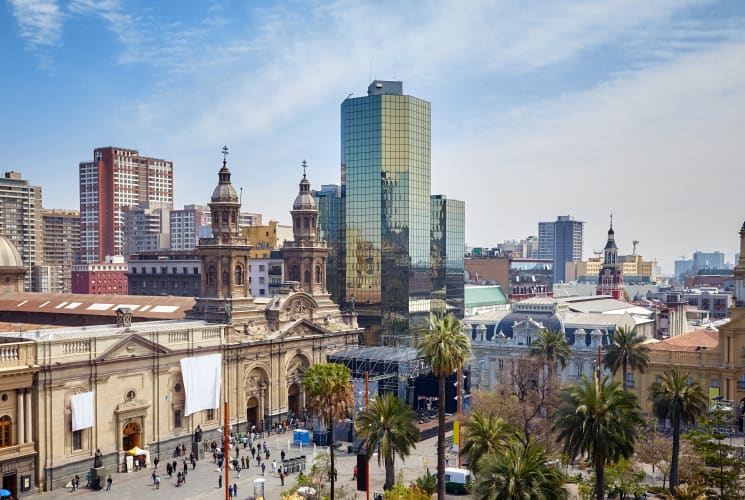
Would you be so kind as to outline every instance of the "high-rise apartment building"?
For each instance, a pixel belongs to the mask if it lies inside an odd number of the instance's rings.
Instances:
[[[80,211],[74,210],[42,209],[43,241],[43,264],[50,267],[49,285],[51,293],[71,293],[71,275],[72,265],[80,260]],[[43,291],[35,287],[33,291]]]
[[[162,202],[170,209],[173,205],[173,163],[166,160],[144,157],[139,155],[138,151],[115,147],[103,147],[94,149],[94,159],[90,162],[80,162],[79,169],[81,231],[81,262],[103,262],[106,256],[121,255],[124,249],[124,208],[136,205],[143,201]]]
[[[583,260],[583,228],[584,222],[574,220],[570,215],[565,216],[558,216],[555,222],[539,222],[538,226],[539,234],[539,258],[553,259],[554,283],[566,282],[566,263]]]
[[[211,233],[211,213],[209,209],[206,205],[192,205],[185,205],[182,210],[170,210],[170,248],[174,251],[188,251],[196,248],[200,237],[208,237]]]
[[[145,252],[154,252],[160,250],[166,250],[170,248],[170,214],[169,205],[161,202],[153,202],[145,201],[139,203],[135,206],[123,207],[124,221],[124,241],[122,254],[127,258],[133,255]]]
[[[368,328],[368,343],[378,340],[402,343],[426,322],[432,309],[432,288],[430,255],[432,239],[430,195],[431,191],[431,133],[430,102],[404,94],[401,82],[376,80],[369,85],[367,97],[346,98],[341,105],[341,170],[344,228],[343,244],[339,249],[340,273],[342,277],[338,292],[346,304],[353,304],[359,315],[360,324]]]
[[[0,180],[0,234],[9,240],[17,249],[27,270],[24,280],[24,291],[31,291],[31,270],[33,266],[42,264],[43,250],[41,213],[42,197],[41,187],[30,185],[28,180],[24,180],[19,172],[9,171]]]

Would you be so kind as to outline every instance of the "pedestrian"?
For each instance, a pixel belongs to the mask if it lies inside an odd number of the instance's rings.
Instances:
[[[281,481],[281,486],[284,486],[284,482],[285,476],[284,472],[280,472],[279,476]]]
[[[151,475],[152,481],[154,486],[156,482],[156,477],[157,475],[155,471],[156,470],[154,470]]]
[[[111,475],[108,475],[106,482],[107,486],[106,487],[106,491],[111,491],[112,484],[113,480]]]
[[[281,461],[284,462],[286,454],[284,450],[282,450],[281,453]]]
[[[155,488],[158,489],[159,489],[161,480],[160,481],[160,476],[156,474],[155,479]]]
[[[272,472],[273,474],[276,473],[277,465],[276,459],[275,458],[272,462]]]
[[[196,467],[196,462],[197,464],[196,458],[192,457],[191,461],[192,465],[192,469],[193,471]]]
[[[168,475],[169,478],[172,478],[173,471],[170,461],[166,466],[166,471]]]
[[[240,477],[240,476],[242,468],[241,468],[239,464],[236,468],[237,473],[238,477],[239,479]]]
[[[268,460],[270,455],[270,452],[267,448],[265,451],[265,456],[266,460]]]
[[[156,456],[153,461],[154,465],[154,467],[156,470],[159,463],[159,458]]]
[[[175,473],[177,470],[177,462],[175,459],[172,463],[172,467]]]
[[[256,448],[252,446],[251,449],[252,458],[255,458],[256,456]]]
[[[222,475],[221,473],[218,477],[218,488],[222,488],[222,484],[223,478],[222,480]]]
[[[353,475],[352,480],[353,480],[357,479],[358,475],[358,469],[357,465],[355,465],[353,471]]]
[[[71,493],[76,491],[77,487],[78,475],[75,475],[73,479],[72,479],[70,483],[71,487]]]
[[[237,483],[234,483],[233,486],[233,492],[235,497],[238,498],[238,487]]]
[[[266,466],[265,463],[261,463],[261,473],[263,477],[264,475],[265,470]]]
[[[261,466],[261,456],[259,453],[256,457],[257,463],[257,465]]]
[[[185,458],[184,457],[183,466],[183,470],[185,476],[188,472],[188,464]]]
[[[182,474],[183,473],[179,472],[177,474],[177,481],[176,486],[179,487],[183,484]]]
[[[231,485],[230,484],[228,490],[229,498],[232,498],[233,496],[233,486]]]

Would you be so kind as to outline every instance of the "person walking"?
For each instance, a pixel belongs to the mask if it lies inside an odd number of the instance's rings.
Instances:
[[[274,475],[276,473],[277,465],[276,459],[275,458],[272,462],[272,474]]]
[[[262,462],[261,465],[261,473],[263,477],[264,475],[266,466],[265,463]]]
[[[236,498],[238,498],[238,487],[237,483],[234,483],[233,486],[233,493]]]
[[[283,451],[282,449],[280,456],[281,454],[281,461],[284,462],[286,454],[284,449]]]
[[[153,461],[154,465],[154,469],[157,469],[159,462],[159,457],[156,456]]]
[[[152,480],[153,484],[154,486],[156,482],[156,477],[157,475],[154,469],[151,475]]]
[[[284,486],[284,482],[285,476],[284,471],[281,471],[279,475],[281,483],[281,486]]]
[[[356,480],[358,476],[358,469],[357,465],[355,465],[353,471],[353,475],[352,480]]]
[[[157,474],[156,473],[155,480],[155,486],[156,490],[160,488],[160,484],[161,480],[159,475]]]
[[[223,480],[222,475],[221,473],[218,477],[218,488],[222,488],[222,482]]]
[[[229,498],[233,498],[233,486],[229,484],[228,493]]]
[[[111,475],[108,475],[106,482],[106,491],[111,491],[112,484],[113,480]]]

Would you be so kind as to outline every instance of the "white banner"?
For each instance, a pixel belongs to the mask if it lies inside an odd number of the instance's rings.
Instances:
[[[72,431],[77,431],[83,429],[94,427],[94,392],[88,392],[86,393],[78,394],[71,396],[72,424]]]
[[[221,353],[196,357],[184,358],[180,361],[185,393],[185,417],[198,411],[219,408],[220,403],[221,373]]]

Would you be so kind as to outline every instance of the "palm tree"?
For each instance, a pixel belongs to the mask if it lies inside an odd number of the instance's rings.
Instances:
[[[669,492],[674,495],[678,480],[681,424],[693,424],[697,417],[704,413],[707,408],[707,398],[700,385],[695,382],[689,382],[689,373],[682,373],[675,368],[663,373],[658,381],[654,382],[650,388],[650,397],[653,403],[653,411],[656,417],[661,420],[669,419],[673,431],[672,454],[670,465],[670,471]]]
[[[555,372],[557,362],[562,369],[566,368],[567,362],[571,356],[571,350],[564,334],[562,331],[549,328],[544,328],[538,334],[536,338],[532,343],[530,352],[531,356],[537,356],[543,359],[547,366],[549,375],[552,376]]]
[[[547,463],[548,458],[543,447],[538,446],[531,440],[526,448],[515,440],[501,453],[486,457],[481,470],[474,485],[474,498],[479,499],[511,500],[516,499],[531,499],[546,500],[567,498],[567,492],[562,486],[562,480],[559,470],[550,467]]]
[[[604,466],[617,462],[620,458],[629,458],[633,453],[639,427],[643,421],[641,415],[637,397],[633,393],[625,391],[606,377],[601,381],[594,377],[590,378],[583,376],[581,383],[564,388],[560,394],[560,403],[553,429],[559,432],[557,440],[563,443],[564,453],[573,459],[580,455],[587,454],[594,468],[596,477],[596,498],[600,500],[604,499]]]
[[[627,389],[628,373],[629,366],[632,370],[638,370],[643,373],[649,363],[649,348],[644,343],[647,339],[643,336],[637,333],[636,328],[629,329],[624,327],[618,327],[613,334],[612,338],[612,342],[604,347],[605,353],[603,357],[603,364],[605,368],[611,370],[614,376],[620,368],[622,368],[623,380],[623,388]]]
[[[414,411],[409,407],[401,402],[395,394],[388,393],[383,396],[377,397],[370,402],[368,409],[358,414],[355,421],[355,428],[362,439],[367,450],[367,461],[371,458],[374,452],[378,451],[378,463],[384,462],[386,477],[384,489],[389,490],[395,482],[394,460],[397,454],[403,461],[409,454],[411,449],[419,439],[419,431],[414,423],[416,416]]]
[[[465,435],[461,454],[467,456],[469,466],[474,472],[478,471],[483,459],[500,453],[510,445],[515,433],[504,419],[492,416],[487,416],[477,411],[472,414],[464,425]]]
[[[321,363],[309,367],[304,373],[303,385],[310,402],[313,413],[319,420],[321,427],[326,429],[330,428],[329,438],[330,458],[330,479],[331,483],[330,498],[334,499],[335,468],[334,461],[334,447],[333,424],[338,421],[342,420],[354,412],[354,398],[350,372],[348,368],[342,365],[330,363]]]
[[[445,425],[446,377],[462,366],[471,354],[470,338],[464,333],[462,323],[451,314],[441,316],[430,316],[430,323],[418,345],[419,354],[431,368],[435,376],[439,377],[439,388],[438,443],[437,447],[438,461],[438,500],[445,500]]]

